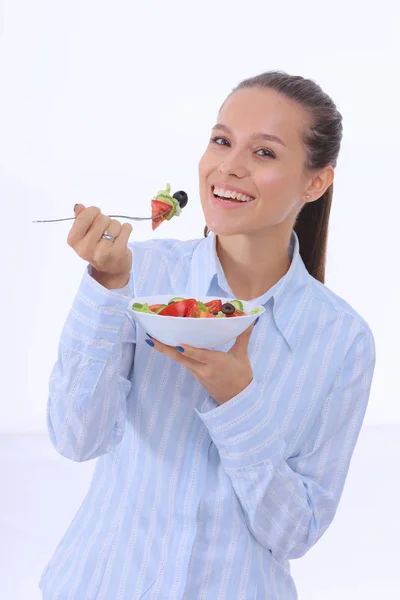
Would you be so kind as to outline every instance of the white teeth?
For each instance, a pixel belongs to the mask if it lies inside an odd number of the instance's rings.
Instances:
[[[253,198],[249,196],[248,196],[235,192],[228,191],[222,188],[215,187],[214,190],[214,195],[224,198],[229,198],[238,200],[243,202],[247,202],[253,200]]]

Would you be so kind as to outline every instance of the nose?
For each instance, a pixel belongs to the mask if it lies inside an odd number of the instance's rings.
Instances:
[[[238,151],[232,150],[225,155],[225,159],[220,163],[218,171],[223,175],[234,175],[240,178],[245,177],[248,173],[247,167],[245,163],[245,157]]]

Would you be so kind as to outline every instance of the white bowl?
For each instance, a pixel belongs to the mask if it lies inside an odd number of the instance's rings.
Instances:
[[[164,316],[136,311],[132,309],[132,305],[136,303],[152,305],[153,304],[167,304],[173,296],[172,294],[143,297],[138,297],[131,299],[128,306],[130,315],[148,334],[166,345],[175,346],[183,344],[198,348],[211,349],[225,344],[232,341],[252,324],[259,316],[265,312],[264,308],[251,302],[242,301],[245,313],[255,308],[259,308],[260,312],[232,318],[217,318],[213,319]],[[200,296],[195,299],[204,303],[216,299],[220,299],[224,302],[229,302],[226,298],[211,296]]]

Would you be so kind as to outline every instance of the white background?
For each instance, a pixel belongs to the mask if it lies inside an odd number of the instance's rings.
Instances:
[[[65,242],[71,223],[32,224],[31,220],[71,216],[75,202],[98,206],[107,214],[149,215],[151,196],[169,181],[174,189],[186,189],[191,200],[181,217],[161,226],[154,235],[148,222],[135,225],[132,240],[154,236],[185,238],[202,237],[203,221],[198,192],[197,166],[224,98],[241,79],[275,68],[315,79],[335,101],[344,118],[344,138],[336,174],[327,266],[327,286],[347,300],[370,324],[377,342],[377,365],[366,423],[400,423],[400,397],[397,373],[398,354],[396,341],[400,338],[400,274],[397,255],[398,246],[400,130],[398,97],[399,3],[382,0],[372,11],[365,2],[337,2],[328,8],[319,1],[298,3],[203,1],[197,5],[176,0],[166,2],[2,0],[1,9],[0,66],[0,192],[3,220],[0,237],[2,286],[1,307],[4,358],[0,410],[0,433],[44,432],[49,372],[56,358],[58,339],[86,265]]]
[[[328,249],[327,286],[350,303],[370,323],[377,345],[377,364],[364,430],[337,519],[315,550],[294,565],[302,600],[321,600],[371,598],[398,598],[394,582],[399,557],[395,536],[400,526],[395,510],[399,503],[396,473],[399,457],[400,394],[398,373],[400,326],[400,273],[398,262],[400,131],[398,92],[398,58],[400,54],[400,9],[394,0],[323,3],[319,0],[298,2],[202,0],[197,3],[175,0],[146,2],[90,0],[2,0],[0,4],[0,197],[2,217],[0,243],[2,361],[0,411],[2,503],[0,509],[2,520],[0,559],[7,600],[32,600],[39,574],[87,489],[92,464],[78,466],[54,454],[46,438],[28,434],[46,434],[45,415],[50,371],[56,359],[59,337],[86,265],[65,243],[71,223],[31,224],[31,220],[70,217],[75,202],[98,206],[106,213],[149,216],[151,196],[169,181],[173,190],[186,189],[190,199],[181,217],[163,225],[153,235],[150,223],[136,224],[131,238],[168,237],[184,239],[201,237],[204,223],[198,193],[197,167],[224,98],[243,79],[274,68],[314,79],[333,98],[344,118],[344,139],[337,169]],[[27,445],[15,446],[19,436],[25,436]]]

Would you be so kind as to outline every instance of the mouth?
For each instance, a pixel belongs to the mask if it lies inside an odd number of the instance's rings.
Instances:
[[[223,205],[232,207],[233,206],[237,207],[247,205],[253,202],[255,198],[251,196],[248,196],[234,192],[229,192],[225,190],[212,185],[211,188],[211,196],[213,203],[219,205]]]

